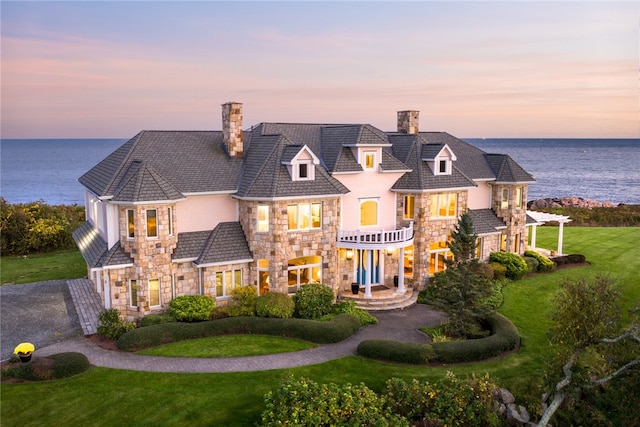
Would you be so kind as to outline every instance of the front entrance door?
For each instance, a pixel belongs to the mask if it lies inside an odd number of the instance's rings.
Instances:
[[[357,272],[356,276],[359,284],[363,286],[368,283],[371,284],[378,284],[380,281],[379,254],[379,250],[357,250]]]

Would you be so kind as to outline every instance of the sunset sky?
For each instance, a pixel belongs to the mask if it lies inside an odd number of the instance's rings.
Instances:
[[[244,103],[244,127],[264,121],[323,123],[369,123],[384,130],[396,130],[396,110],[420,110],[420,130],[445,131],[459,137],[640,137],[639,40],[640,2],[544,1],[283,2],[53,1],[1,1],[1,137],[6,138],[127,138],[144,129],[221,130],[220,105],[230,100]]]

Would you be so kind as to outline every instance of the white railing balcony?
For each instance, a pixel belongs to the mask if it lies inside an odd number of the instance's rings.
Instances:
[[[400,229],[388,230],[367,231],[361,230],[338,230],[338,235],[337,239],[339,247],[354,248],[360,247],[367,248],[381,247],[384,248],[399,247],[404,246],[412,241],[414,234],[413,221],[408,226]]]

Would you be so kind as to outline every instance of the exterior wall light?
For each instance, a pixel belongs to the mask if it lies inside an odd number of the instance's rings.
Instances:
[[[353,249],[347,249],[346,252],[346,259],[348,260],[352,260],[354,254]]]

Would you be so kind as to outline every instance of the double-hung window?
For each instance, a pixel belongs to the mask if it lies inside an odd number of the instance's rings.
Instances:
[[[501,207],[503,209],[504,209],[508,208],[509,204],[509,190],[508,188],[504,188],[503,190],[502,188]]]
[[[457,193],[443,193],[441,194],[435,194],[431,195],[430,200],[430,214],[432,218],[449,218],[457,216]]]
[[[134,210],[132,209],[127,209],[127,237],[132,240],[135,236],[134,215]]]
[[[129,282],[129,286],[130,304],[131,307],[136,307],[138,306],[137,287],[137,280],[132,278]]]
[[[410,195],[406,195],[405,197],[404,195],[404,206],[403,219],[414,219],[414,212],[415,196]]]
[[[152,238],[158,238],[157,215],[157,209],[150,209],[146,211],[147,237]]]
[[[269,205],[257,205],[257,232],[269,232]]]
[[[149,306],[161,306],[160,289],[160,283],[159,279],[152,279],[148,281],[149,302]]]
[[[242,286],[242,269],[234,269],[236,270],[231,270],[216,272],[215,281],[215,294],[216,298],[226,297],[230,297],[233,289]]]

